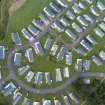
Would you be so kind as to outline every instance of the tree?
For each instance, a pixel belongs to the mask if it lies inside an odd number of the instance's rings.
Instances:
[[[100,80],[96,79],[93,79],[90,85],[87,85],[83,83],[82,79],[78,80],[77,82],[73,83],[73,87],[74,87],[79,96],[81,96],[81,97],[84,101],[84,98],[87,102],[86,105],[105,105],[105,82],[100,83]]]

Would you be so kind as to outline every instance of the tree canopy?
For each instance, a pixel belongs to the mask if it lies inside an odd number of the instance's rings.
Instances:
[[[77,81],[78,82],[73,83],[73,87],[74,87],[77,93],[83,100],[83,101],[86,100],[86,105],[105,105],[105,81],[101,83],[100,84],[100,80],[98,79],[93,79],[90,85],[88,85],[84,84],[83,80],[81,79]]]

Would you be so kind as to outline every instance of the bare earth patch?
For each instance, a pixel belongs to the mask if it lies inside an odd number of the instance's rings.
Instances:
[[[11,4],[11,7],[9,9],[9,15],[12,16],[16,10],[17,10],[27,1],[25,0],[13,0]]]

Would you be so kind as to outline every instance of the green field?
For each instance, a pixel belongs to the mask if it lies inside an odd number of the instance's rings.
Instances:
[[[11,32],[17,32],[17,30],[20,34],[21,38],[23,40],[23,44],[26,40],[22,37],[24,36],[21,34],[21,29],[28,26],[30,23],[31,25],[31,23],[34,18],[38,18],[38,14],[41,12],[45,5],[49,3],[51,1],[49,0],[44,0],[46,1],[40,0],[26,0],[25,4],[18,10],[16,11],[12,17],[11,16],[9,20],[7,34],[4,40],[4,44],[5,43],[9,44],[7,45],[11,47],[12,46],[11,39]]]
[[[42,11],[43,7],[51,1],[49,0],[44,0],[46,1],[40,0],[26,0],[26,3],[17,11],[15,13],[10,19],[9,22],[9,26],[8,31],[9,33],[17,31],[19,32],[23,27],[25,27],[31,23],[34,18],[38,18],[38,14]]]

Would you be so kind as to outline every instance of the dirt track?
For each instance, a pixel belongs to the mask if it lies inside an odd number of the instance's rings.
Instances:
[[[9,15],[12,16],[16,10],[17,10],[27,1],[25,0],[14,0],[11,2],[11,6],[9,10]]]
[[[0,40],[3,40],[6,35],[7,30],[8,26],[8,22],[10,17],[14,14],[15,11],[16,13],[16,9],[17,10],[24,4],[26,0],[0,0]]]

